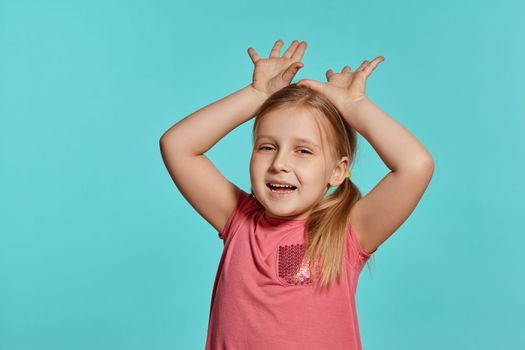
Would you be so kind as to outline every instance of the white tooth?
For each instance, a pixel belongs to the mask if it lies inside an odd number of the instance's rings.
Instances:
[[[275,189],[271,189],[272,192],[281,192],[283,191],[278,191]],[[288,190],[284,192],[290,192],[290,193],[294,191],[291,189]]]

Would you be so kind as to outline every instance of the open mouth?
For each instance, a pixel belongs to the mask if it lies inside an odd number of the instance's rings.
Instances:
[[[281,185],[271,184],[267,184],[267,186],[272,192],[281,193],[290,193],[297,189],[297,187],[296,186],[288,185]]]

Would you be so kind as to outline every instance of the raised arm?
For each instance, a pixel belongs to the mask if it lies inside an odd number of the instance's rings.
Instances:
[[[369,99],[365,97],[343,113],[346,120],[351,120],[351,124],[372,146],[391,171],[368,193],[355,203],[350,213],[350,220],[355,228],[363,249],[368,252],[375,249],[393,234],[410,215],[418,204],[432,177],[434,169],[434,163],[430,154],[414,135],[383,111]]]
[[[204,217],[217,231],[221,232],[229,215],[235,207],[240,193],[240,189],[224,177],[204,153],[234,128],[250,119],[258,106],[262,103],[262,97],[249,85],[234,93],[195,112],[179,122],[166,131],[160,139],[160,148],[164,163],[173,181],[184,197],[200,215]]]
[[[295,74],[302,65],[299,61],[304,54],[306,43],[293,42],[284,55],[280,57],[282,41],[278,40],[274,46],[268,59],[261,59],[252,47],[247,50],[255,66],[252,83],[237,91],[196,111],[175,124],[160,137],[160,148],[163,160],[172,179],[185,198],[199,214],[207,220],[218,232],[222,231],[227,220],[237,204],[240,189],[225,178],[204,154],[223,137],[235,128],[253,117],[254,113],[270,94],[289,84]]]
[[[334,73],[331,69],[327,71],[327,84],[307,79],[298,82],[298,85],[306,85],[324,94],[334,103],[348,123],[368,141],[391,171],[367,194],[355,203],[349,214],[351,223],[356,230],[357,237],[364,251],[370,253],[391,236],[415,209],[430,181],[434,170],[434,163],[430,154],[414,135],[383,111],[365,95],[366,81],[377,65],[385,59],[381,55],[370,62],[365,60],[357,70],[352,73],[349,66],[345,66],[340,73]]]

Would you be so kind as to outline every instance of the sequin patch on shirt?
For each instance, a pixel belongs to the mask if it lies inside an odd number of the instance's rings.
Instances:
[[[304,244],[294,244],[290,245],[278,246],[278,275],[281,280],[290,285],[306,285],[312,283],[312,278],[309,267],[307,263],[300,265],[304,256],[305,248]]]

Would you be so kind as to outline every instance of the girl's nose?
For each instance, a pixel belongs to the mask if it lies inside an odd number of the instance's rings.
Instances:
[[[272,163],[272,170],[279,171],[283,170],[283,169],[288,171],[289,170],[289,166],[286,158],[284,154],[279,155],[279,153],[274,159],[274,160]]]

